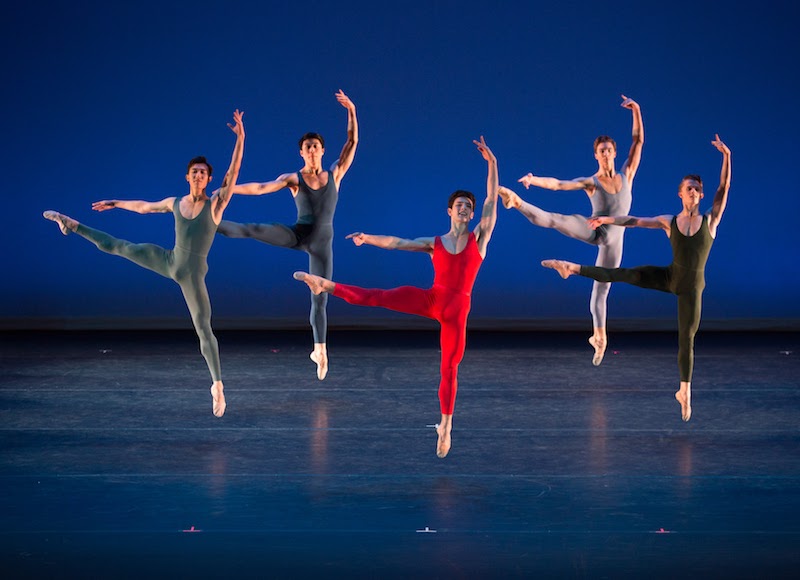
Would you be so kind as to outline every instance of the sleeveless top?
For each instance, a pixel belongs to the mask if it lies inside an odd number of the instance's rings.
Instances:
[[[673,217],[671,224],[670,241],[673,253],[673,265],[684,270],[693,271],[704,271],[711,248],[714,240],[711,235],[708,226],[708,215],[703,215],[700,228],[694,235],[686,236],[679,229],[677,223],[677,216]]]
[[[327,185],[319,189],[311,189],[304,180],[301,172],[297,172],[298,178],[298,191],[295,197],[295,202],[297,209],[297,224],[333,225],[333,217],[338,199],[338,190],[330,170],[329,172]]]
[[[622,186],[619,192],[615,194],[605,190],[595,175],[593,180],[595,187],[595,192],[590,197],[592,208],[592,217],[605,216],[624,216],[629,215],[632,202],[631,186],[625,174],[619,172],[622,182]]]
[[[190,253],[206,257],[211,247],[217,230],[217,225],[213,220],[211,208],[211,200],[207,199],[200,213],[193,219],[187,219],[180,213],[180,203],[182,198],[176,198],[173,207],[173,211],[175,222],[175,247]]]
[[[479,252],[474,233],[470,232],[467,244],[459,254],[451,254],[444,246],[440,237],[436,237],[434,243],[433,261],[434,273],[434,286],[442,287],[452,292],[470,296],[474,283],[483,260]]]

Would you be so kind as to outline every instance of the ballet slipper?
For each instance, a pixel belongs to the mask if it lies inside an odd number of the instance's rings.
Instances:
[[[553,259],[541,261],[541,264],[543,267],[555,269],[558,273],[563,279],[567,279],[572,273],[569,268],[570,263],[565,261]]]
[[[67,235],[77,228],[77,222],[69,217],[52,210],[47,210],[41,215],[46,219],[56,222],[62,234]]]
[[[450,450],[451,446],[451,436],[449,432],[446,433],[443,426],[437,424],[436,429],[438,437],[437,439],[436,452],[437,457],[442,458],[446,457]]]
[[[680,390],[675,393],[675,397],[681,406],[681,416],[683,421],[687,422],[690,420],[692,412],[690,396],[688,397],[682,394]]]
[[[594,354],[592,360],[592,364],[595,366],[599,366],[603,360],[607,345],[606,341],[599,341],[593,336],[588,339],[589,344],[594,348]]]
[[[308,356],[317,366],[317,376],[320,381],[325,379],[328,371],[328,361],[327,356],[315,351]]]
[[[226,408],[226,401],[224,396],[224,392],[222,388],[212,385],[210,391],[212,395],[212,411],[215,417],[221,417],[224,415]]]

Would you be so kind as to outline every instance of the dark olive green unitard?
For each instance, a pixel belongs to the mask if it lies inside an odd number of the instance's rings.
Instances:
[[[581,266],[580,275],[602,282],[623,282],[637,286],[675,294],[678,298],[678,319],[679,341],[678,361],[681,381],[691,382],[693,367],[694,338],[699,326],[701,316],[702,294],[705,287],[704,269],[709,255],[713,240],[708,227],[708,216],[704,214],[700,228],[693,236],[687,236],[681,233],[677,225],[677,217],[672,218],[670,233],[670,239],[673,255],[673,263],[667,267],[647,266],[614,269],[589,266]]]
[[[173,212],[175,223],[175,245],[173,250],[167,250],[155,244],[136,244],[115,238],[108,234],[80,224],[75,232],[95,244],[101,251],[123,257],[141,266],[173,280],[179,285],[190,312],[195,329],[200,340],[201,352],[206,361],[213,380],[221,381],[221,371],[218,344],[211,327],[211,306],[204,278],[208,270],[207,257],[217,229],[212,217],[211,200],[206,201],[200,213],[193,219],[184,218],[180,212],[180,198],[175,198]]]

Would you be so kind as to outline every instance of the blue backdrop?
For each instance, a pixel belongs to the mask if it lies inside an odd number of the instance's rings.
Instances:
[[[710,143],[716,131],[734,152],[731,197],[708,265],[705,318],[800,318],[797,220],[799,205],[794,179],[798,150],[796,5],[770,1],[736,6],[699,2],[455,2],[224,2],[57,2],[18,4],[0,23],[4,69],[2,162],[4,167],[3,281],[0,290],[0,318],[183,317],[186,311],[177,285],[119,258],[103,255],[79,236],[62,237],[40,212],[52,208],[125,239],[173,245],[173,220],[169,214],[143,216],[118,210],[93,214],[90,202],[110,198],[154,200],[186,193],[185,164],[192,156],[205,153],[223,176],[235,138],[226,126],[235,107],[245,111],[247,139],[241,181],[264,181],[301,166],[296,139],[306,131],[319,131],[327,138],[326,168],[336,159],[345,137],[346,113],[333,96],[341,87],[357,105],[361,137],[354,164],[343,182],[336,220],[335,279],[368,286],[429,285],[433,271],[425,255],[354,247],[343,235],[356,230],[413,237],[447,232],[446,198],[457,187],[485,194],[485,163],[470,141],[483,134],[499,159],[501,181],[541,207],[564,213],[590,212],[584,192],[524,191],[515,181],[527,171],[569,179],[595,172],[591,141],[599,134],[611,134],[619,143],[618,169],[630,145],[631,114],[619,106],[622,92],[642,105],[646,139],[634,190],[633,215],[647,216],[681,211],[676,187],[684,173],[701,173],[706,183],[705,211],[718,182],[721,156]],[[569,318],[588,318],[589,280],[563,280],[538,264],[550,256],[592,263],[596,249],[529,224],[520,214],[501,208],[497,228],[474,292],[474,317]],[[208,281],[215,317],[307,317],[308,293],[290,274],[306,266],[306,255],[249,241],[218,237],[212,250]],[[610,296],[610,318],[673,317],[674,297],[616,285]],[[239,221],[294,221],[294,204],[286,189],[269,197],[235,197],[225,217]],[[670,263],[669,240],[657,230],[628,230],[623,265]],[[331,300],[331,316],[385,316]]]

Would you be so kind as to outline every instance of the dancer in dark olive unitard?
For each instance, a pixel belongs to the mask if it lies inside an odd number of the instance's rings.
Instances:
[[[671,240],[673,263],[666,267],[647,266],[632,268],[606,268],[580,265],[560,260],[544,260],[541,265],[556,269],[564,279],[574,274],[605,282],[623,282],[641,287],[673,293],[678,296],[678,319],[679,341],[678,361],[680,374],[680,386],[675,396],[681,406],[683,420],[688,421],[691,416],[691,385],[694,357],[694,339],[700,323],[702,294],[705,287],[705,265],[727,202],[731,176],[731,150],[717,137],[712,143],[723,155],[720,183],[715,195],[711,209],[704,215],[700,214],[699,203],[703,196],[702,181],[698,175],[688,175],[681,181],[678,194],[684,209],[676,216],[666,215],[650,218],[640,218],[628,216],[590,218],[588,222],[592,228],[610,225],[663,229]]]
[[[141,266],[173,280],[180,286],[200,342],[201,352],[207,363],[213,382],[211,389],[214,415],[221,418],[226,408],[217,340],[211,328],[211,306],[204,278],[208,270],[207,257],[215,235],[217,226],[230,199],[232,187],[236,182],[241,164],[245,136],[242,115],[238,110],[234,114],[234,124],[229,126],[237,137],[232,159],[221,188],[209,198],[206,194],[206,187],[211,180],[212,167],[204,157],[196,157],[189,162],[186,177],[191,193],[182,197],[169,197],[157,202],[122,200],[107,200],[95,202],[92,207],[97,211],[119,208],[143,214],[172,212],[175,219],[175,245],[171,251],[154,244],[138,244],[118,239],[104,232],[90,228],[67,216],[51,210],[44,212],[44,218],[57,222],[63,234],[74,232],[95,244],[101,251],[123,257]]]
[[[304,167],[298,172],[283,174],[273,181],[264,183],[247,183],[235,186],[233,192],[237,194],[258,195],[272,193],[286,187],[292,192],[297,208],[297,221],[292,227],[278,223],[237,223],[223,220],[217,231],[222,235],[235,238],[251,238],[271,245],[304,251],[309,255],[309,273],[330,278],[333,272],[332,242],[333,236],[333,221],[340,183],[353,162],[358,140],[358,128],[355,104],[340,90],[336,95],[338,102],[348,110],[347,140],[337,160],[327,172],[322,169],[322,158],[325,151],[323,137],[316,133],[308,133],[299,139],[300,154],[304,161]],[[324,379],[328,370],[327,342],[327,294],[312,295],[310,318],[314,339],[314,349],[310,356],[317,366],[317,375],[320,380]]]
[[[474,142],[488,164],[487,191],[480,222],[471,232],[467,227],[474,214],[475,198],[472,193],[461,190],[454,192],[448,200],[448,212],[451,222],[450,232],[442,236],[410,240],[395,237],[356,233],[346,236],[358,246],[368,244],[387,249],[398,249],[428,253],[432,257],[435,273],[433,287],[428,290],[407,286],[387,290],[369,289],[334,282],[328,279],[303,272],[295,272],[294,277],[307,283],[314,294],[331,293],[355,305],[376,306],[435,319],[440,323],[441,375],[439,390],[441,420],[437,427],[436,454],[445,458],[451,446],[452,420],[457,388],[457,371],[465,350],[467,316],[471,305],[471,290],[486,252],[496,221],[498,175],[497,160],[482,138]]]
[[[567,191],[584,190],[590,199],[593,217],[627,215],[630,211],[632,200],[632,185],[640,162],[644,140],[644,132],[641,110],[636,102],[622,95],[622,107],[630,109],[633,117],[632,142],[628,157],[619,172],[615,171],[616,143],[611,137],[603,135],[595,138],[594,155],[598,163],[598,170],[594,175],[565,181],[549,177],[534,176],[530,173],[518,180],[528,189],[531,185],[542,188]],[[556,230],[567,236],[598,247],[595,265],[603,267],[618,267],[622,259],[624,228],[604,225],[594,230],[587,226],[586,217],[579,215],[565,215],[547,211],[524,201],[513,190],[500,186],[499,193],[506,208],[515,208],[535,225]],[[588,341],[594,349],[592,363],[596,366],[601,364],[607,345],[607,299],[610,289],[610,283],[596,281],[593,285],[590,301],[590,311],[593,321],[593,334]]]

